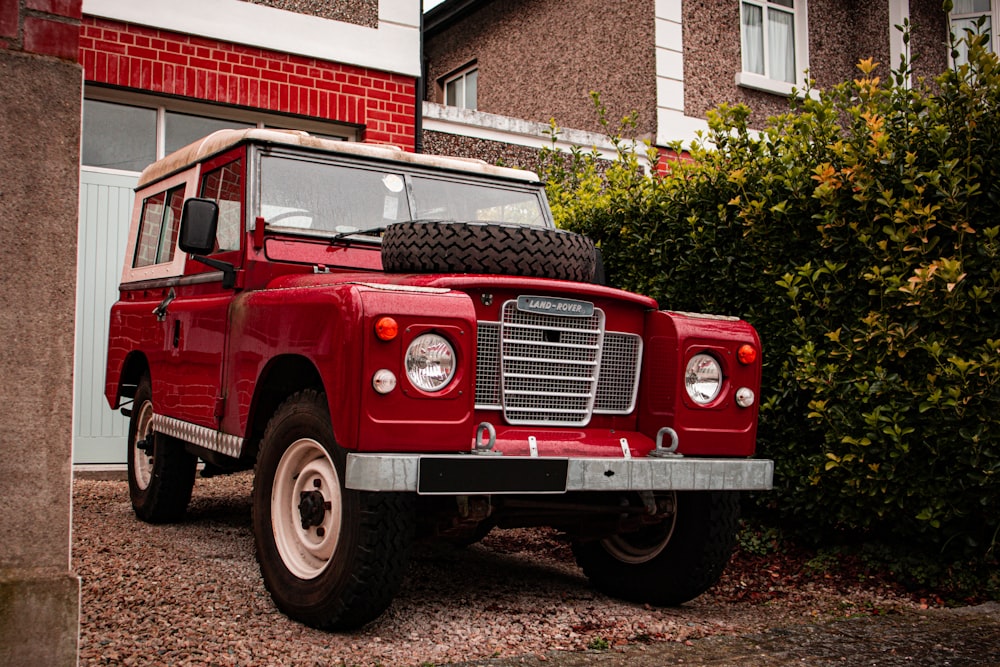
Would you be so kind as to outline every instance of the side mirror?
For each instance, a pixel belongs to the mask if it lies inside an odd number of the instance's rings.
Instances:
[[[209,254],[214,250],[219,214],[218,204],[214,201],[206,199],[191,198],[184,202],[179,235],[179,246],[182,251],[196,255],[204,255]]]

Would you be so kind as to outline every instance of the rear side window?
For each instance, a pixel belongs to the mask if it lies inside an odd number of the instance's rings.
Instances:
[[[172,262],[175,251],[184,196],[184,186],[180,185],[167,191],[155,194],[145,199],[143,204],[138,241],[132,267],[137,268]]]

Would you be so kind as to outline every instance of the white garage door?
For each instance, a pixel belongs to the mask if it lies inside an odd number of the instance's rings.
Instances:
[[[83,168],[81,172],[76,317],[76,346],[74,376],[74,425],[73,442],[74,464],[118,464],[126,461],[127,420],[119,413],[110,409],[104,397],[104,384],[107,338],[110,308],[117,298],[135,188],[139,175],[95,172]]]

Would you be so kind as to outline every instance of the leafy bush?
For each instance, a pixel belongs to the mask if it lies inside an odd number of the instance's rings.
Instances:
[[[908,87],[905,62],[883,82],[876,62],[861,61],[858,79],[792,102],[789,113],[771,119],[760,133],[749,130],[746,106],[722,106],[709,116],[709,131],[690,151],[692,160],[675,162],[664,175],[647,175],[639,158],[648,147],[621,138],[629,126],[608,132],[620,150],[619,162],[601,165],[594,154],[545,152],[541,165],[559,225],[591,236],[602,249],[611,284],[656,297],[664,308],[740,315],[758,327],[766,350],[758,452],[776,460],[776,490],[762,499],[785,521],[820,538],[841,534],[878,536],[927,547],[957,557],[995,558],[1000,530],[1000,149],[1000,68],[981,37],[969,37],[969,63]]]

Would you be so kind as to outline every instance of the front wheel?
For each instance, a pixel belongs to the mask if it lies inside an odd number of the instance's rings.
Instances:
[[[153,523],[166,523],[180,520],[184,515],[192,494],[196,473],[197,457],[187,452],[182,441],[154,431],[152,425],[154,413],[150,378],[146,376],[140,380],[135,393],[129,428],[127,462],[130,497],[135,514],[142,520]]]
[[[677,605],[695,598],[717,582],[729,560],[735,543],[739,513],[738,492],[685,492],[674,494],[674,513],[660,522],[630,533],[624,533],[601,540],[574,542],[573,549],[576,560],[594,587],[608,595],[635,602],[664,606]]]
[[[379,616],[388,607],[401,584],[405,572],[413,530],[412,498],[404,494],[358,492],[344,487],[346,452],[335,443],[325,396],[313,391],[304,391],[290,397],[280,406],[266,428],[258,458],[253,487],[253,522],[257,555],[264,581],[277,607],[289,616],[312,627],[329,630],[357,628]]]

